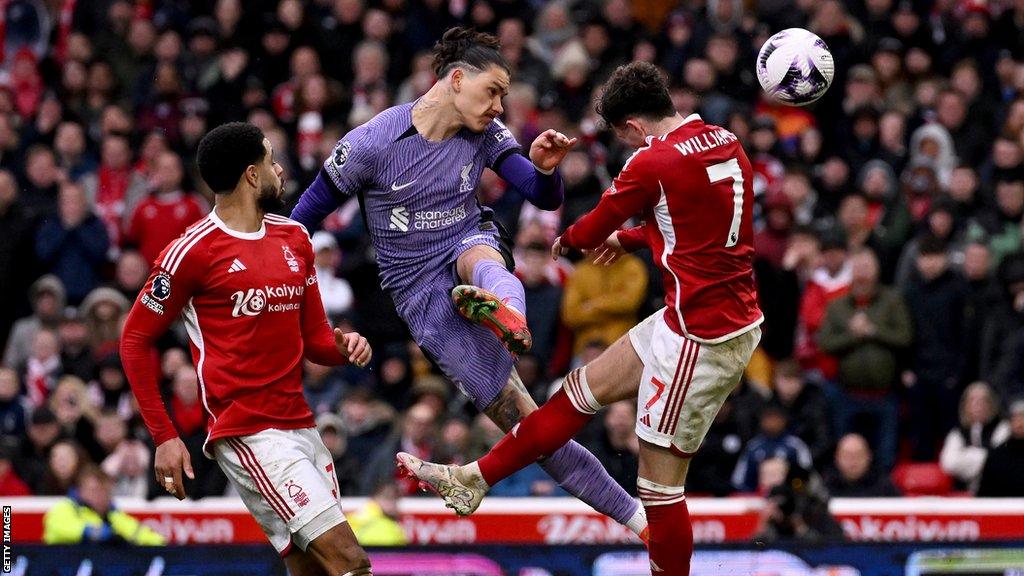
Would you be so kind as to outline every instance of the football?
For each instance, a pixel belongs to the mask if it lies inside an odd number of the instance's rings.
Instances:
[[[824,41],[812,32],[799,28],[790,28],[779,32],[769,38],[761,48],[757,59],[756,72],[761,85],[766,94],[774,100],[783,104],[798,106],[806,105],[820,98],[827,90],[831,84],[834,76],[834,63],[832,54]]]

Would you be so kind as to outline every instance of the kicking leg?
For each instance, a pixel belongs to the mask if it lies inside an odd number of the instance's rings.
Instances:
[[[652,573],[661,576],[688,576],[693,548],[693,535],[684,490],[684,483],[689,464],[689,458],[681,456],[668,449],[641,440],[639,464],[638,493],[645,509],[649,525],[648,547]]]
[[[436,490],[459,514],[468,514],[475,510],[489,486],[540,459],[540,465],[568,491],[601,512],[626,525],[639,534],[647,527],[642,508],[615,483],[592,454],[571,439],[600,407],[608,403],[636,396],[642,365],[625,336],[590,365],[570,374],[564,386],[539,410],[514,372],[498,397],[485,408],[485,413],[502,429],[511,432],[480,461],[461,467],[443,467],[423,462],[405,454],[399,454],[399,463]],[[588,376],[596,382],[588,386]]]
[[[525,353],[532,346],[532,338],[525,319],[525,293],[521,282],[507,269],[500,253],[490,246],[478,245],[468,249],[459,256],[456,262],[457,273],[463,282],[470,283],[457,286],[452,290],[452,298],[460,314],[471,321],[483,325],[494,333],[513,354]]]

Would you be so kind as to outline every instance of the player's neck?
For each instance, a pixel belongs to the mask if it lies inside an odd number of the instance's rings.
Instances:
[[[660,138],[664,136],[677,128],[683,123],[684,119],[677,111],[673,116],[666,117],[649,125],[648,134],[656,138]]]
[[[230,229],[237,232],[250,233],[257,232],[261,229],[264,213],[259,207],[254,196],[235,191],[231,194],[216,196],[214,210],[218,218]]]
[[[443,83],[436,83],[420,99],[414,106],[412,110],[412,119],[413,125],[419,134],[425,139],[431,141],[442,141],[456,134],[462,127],[462,123],[450,101],[451,97],[448,87]]]

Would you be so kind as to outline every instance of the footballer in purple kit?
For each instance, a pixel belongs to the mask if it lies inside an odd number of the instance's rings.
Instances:
[[[528,350],[532,341],[525,320],[524,287],[511,271],[513,264],[509,242],[490,209],[479,204],[475,192],[484,169],[491,168],[536,207],[554,211],[563,201],[563,185],[556,168],[576,140],[549,129],[535,139],[526,158],[513,134],[497,119],[510,84],[510,69],[494,36],[464,28],[449,29],[434,47],[434,66],[438,81],[417,101],[389,108],[343,136],[290,216],[312,229],[343,202],[358,197],[376,254],[383,288],[390,294],[416,342],[475,405],[506,432],[537,407],[514,370],[514,355]],[[539,463],[564,489],[640,535],[647,527],[644,509],[611,478],[592,453],[573,441]]]

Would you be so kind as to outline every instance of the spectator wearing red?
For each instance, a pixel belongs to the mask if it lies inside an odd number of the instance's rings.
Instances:
[[[841,232],[833,230],[823,234],[820,240],[821,265],[814,270],[804,289],[799,308],[797,351],[798,357],[805,369],[812,371],[825,380],[834,381],[838,375],[838,364],[835,358],[821,350],[818,343],[818,333],[824,320],[827,307],[833,301],[847,294],[852,279],[846,240]]]
[[[0,446],[0,497],[32,496],[32,493],[28,486],[17,474],[12,465],[12,456],[9,449],[5,446]]]
[[[155,167],[150,178],[151,194],[138,205],[132,215],[125,242],[136,245],[146,261],[152,263],[164,247],[183,233],[187,227],[201,218],[209,211],[205,202],[191,193],[182,191],[183,169],[181,159],[174,152],[164,151],[155,158]]]
[[[118,247],[122,244],[122,231],[130,211],[144,196],[146,183],[141,174],[133,170],[130,144],[126,135],[112,134],[104,138],[101,147],[100,163],[96,172],[84,178],[82,183],[97,215],[106,227],[111,246]]]
[[[24,121],[29,121],[36,113],[39,103],[46,88],[39,70],[37,58],[30,48],[24,47],[15,54],[9,82],[14,99],[15,109]]]
[[[34,335],[32,341],[31,354],[27,359],[23,368],[24,378],[29,402],[32,408],[36,409],[45,404],[56,385],[57,380],[62,372],[59,341],[54,331],[48,328],[41,328]]]

